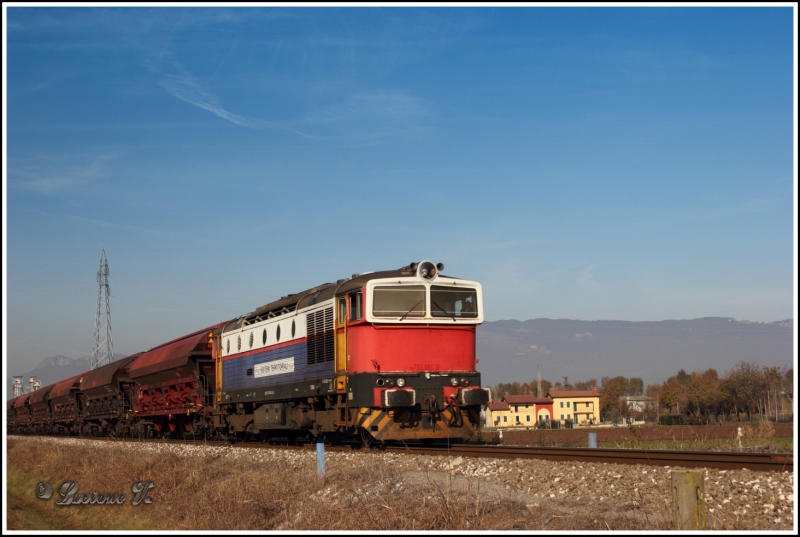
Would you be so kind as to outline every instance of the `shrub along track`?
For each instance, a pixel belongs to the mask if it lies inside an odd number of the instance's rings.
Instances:
[[[595,433],[597,442],[602,443],[612,442],[617,443],[631,442],[664,441],[702,442],[714,439],[734,441],[737,437],[738,429],[756,426],[756,423],[740,422],[732,422],[712,425],[691,425],[657,426],[652,424],[614,427],[581,427],[569,429],[540,429],[508,427],[503,428],[502,445],[549,446],[562,446],[577,447],[586,446],[588,433]],[[774,438],[794,438],[793,423],[772,423]],[[486,443],[494,444],[499,443],[499,431],[482,431],[481,436]]]

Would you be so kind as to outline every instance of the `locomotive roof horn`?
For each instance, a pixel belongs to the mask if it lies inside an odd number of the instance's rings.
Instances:
[[[432,279],[444,269],[444,263],[439,263],[435,265],[430,261],[424,260],[420,262],[412,262],[408,265],[400,269],[403,276],[407,276],[416,275],[428,280]]]

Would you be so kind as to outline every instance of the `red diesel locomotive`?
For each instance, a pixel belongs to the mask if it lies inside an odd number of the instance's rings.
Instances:
[[[476,328],[483,320],[481,284],[440,274],[444,266],[425,261],[394,270],[361,274],[283,297],[235,320],[226,321],[35,392],[8,402],[7,409],[9,432],[113,433],[122,436],[150,436],[191,433],[228,437],[311,437],[332,441],[357,435],[367,442],[470,438],[478,424],[481,406],[488,403],[488,390],[481,388],[475,353]]]

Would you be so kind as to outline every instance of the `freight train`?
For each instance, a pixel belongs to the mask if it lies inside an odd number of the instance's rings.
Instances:
[[[483,322],[482,288],[478,282],[442,275],[443,265],[422,260],[396,270],[358,274],[283,297],[236,319],[220,323],[7,401],[7,429],[9,433],[105,435],[124,437],[199,436],[207,438],[261,439],[310,437],[320,442],[359,437],[364,443],[406,441],[464,440],[472,436],[489,397],[476,370],[476,327]]]

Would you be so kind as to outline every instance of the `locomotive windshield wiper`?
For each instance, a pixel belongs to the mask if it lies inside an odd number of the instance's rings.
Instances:
[[[422,301],[423,300],[419,300],[411,309],[409,309],[407,313],[402,316],[399,320],[401,321],[413,311]]]
[[[451,315],[443,308],[434,301],[432,300],[431,302],[441,310],[446,315],[450,317],[455,321],[453,322],[457,322],[457,321],[454,315]]]

